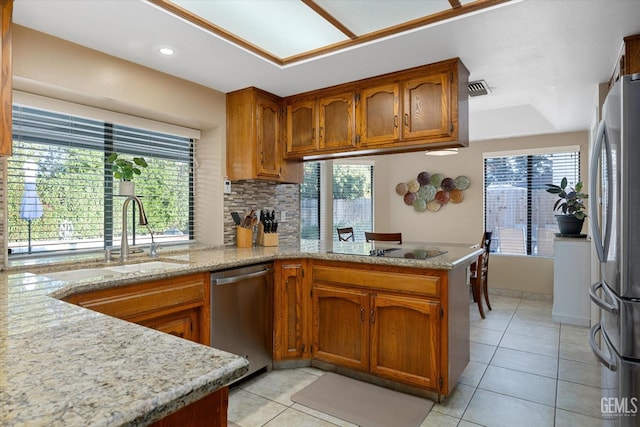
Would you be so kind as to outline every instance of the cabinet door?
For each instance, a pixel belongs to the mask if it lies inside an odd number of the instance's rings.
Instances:
[[[403,130],[403,139],[419,139],[450,136],[453,132],[450,108],[451,72],[439,74],[412,79],[405,82],[403,96],[404,103]]]
[[[367,371],[369,359],[369,298],[366,292],[326,286],[314,286],[312,303],[313,309],[313,343],[312,354],[314,358],[330,363],[359,370]]]
[[[304,277],[304,265],[300,263],[276,263],[274,305],[274,360],[280,360],[298,358],[302,358],[308,355],[308,339],[306,318],[308,310],[307,300],[310,296]]]
[[[354,147],[354,129],[353,92],[344,94],[322,98],[318,100],[319,120],[319,131],[318,133],[320,149],[336,149]]]
[[[0,124],[0,155],[9,157],[12,153],[12,77],[12,58],[11,54],[12,48],[12,27],[13,1],[2,1],[0,5],[0,72],[2,77],[0,80],[0,117],[2,121]]]
[[[287,153],[295,154],[315,151],[318,148],[316,134],[316,101],[305,101],[303,102],[295,102],[287,106]]]
[[[278,103],[263,96],[258,96],[256,105],[257,111],[257,126],[256,131],[258,156],[257,175],[261,177],[279,177],[280,173],[280,162],[281,154],[279,145],[281,137],[279,111],[279,107]]]
[[[185,310],[158,317],[137,322],[136,323],[195,342],[200,342],[200,330],[199,326],[200,314],[200,308],[192,308],[194,309]]]
[[[372,315],[371,320],[372,329],[371,352],[371,372],[390,379],[422,387],[438,390],[440,373],[440,303],[430,300],[412,297],[405,297],[383,294],[371,296]]]
[[[400,141],[399,120],[399,85],[395,83],[390,84],[364,89],[361,91],[358,105],[359,127],[359,145],[364,146],[391,143]]]
[[[157,280],[98,290],[72,295],[64,299],[65,301],[118,318],[157,329],[207,345],[209,344],[209,311],[210,307],[209,282],[209,272],[182,276],[174,278]]]

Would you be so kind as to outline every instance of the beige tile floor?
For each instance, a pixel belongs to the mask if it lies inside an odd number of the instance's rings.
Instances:
[[[421,426],[455,426],[464,427],[479,426],[531,427],[609,426],[608,422],[600,419],[600,368],[589,347],[587,336],[589,328],[555,323],[551,319],[552,302],[547,300],[492,295],[491,300],[493,308],[484,320],[480,318],[475,304],[471,304],[471,361],[453,392],[444,402],[435,405]],[[348,423],[292,402],[290,396],[313,381],[323,371],[313,368],[270,371],[231,390],[229,405],[229,425],[246,427],[329,426],[353,426]]]

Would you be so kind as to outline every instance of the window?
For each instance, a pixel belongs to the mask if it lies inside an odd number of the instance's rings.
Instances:
[[[355,241],[364,241],[364,232],[373,230],[373,165],[353,162],[309,162],[305,163],[304,181],[301,187],[301,239],[324,240],[328,230],[334,242],[338,240],[336,228],[341,227],[353,227]],[[331,213],[325,218],[325,212]]]
[[[151,231],[156,242],[190,240],[193,236],[193,183],[192,166],[193,160],[192,139],[19,106],[13,106],[13,155],[9,158],[7,166],[8,207],[9,219],[8,241],[12,254],[83,249],[99,249],[120,244],[123,197],[118,196],[117,185],[105,160],[112,151],[132,157],[143,156],[149,164],[140,178],[136,180],[136,194],[140,195],[149,223],[149,229],[138,225],[134,204],[129,204],[128,234],[133,245],[151,243]]]
[[[321,162],[306,162],[304,165],[304,177],[300,189],[301,233],[300,231],[301,239],[320,240],[321,208],[321,199],[320,194],[321,180]]]
[[[550,150],[545,153],[535,153],[519,155],[485,155],[484,168],[485,230],[493,231],[491,249],[497,253],[542,256],[553,256],[553,239],[558,231],[553,208],[557,196],[546,192],[546,183],[558,183],[565,176],[572,187],[580,180],[580,156],[578,148],[571,147],[571,151],[562,151]]]

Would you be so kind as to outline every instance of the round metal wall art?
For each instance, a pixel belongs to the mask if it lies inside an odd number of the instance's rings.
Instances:
[[[468,189],[470,185],[470,180],[467,176],[448,177],[441,173],[432,173],[423,171],[418,174],[416,178],[403,182],[398,183],[395,188],[396,193],[403,197],[403,202],[408,206],[412,206],[416,212],[437,212],[445,205],[449,203],[454,204],[460,204],[464,199],[464,191]]]

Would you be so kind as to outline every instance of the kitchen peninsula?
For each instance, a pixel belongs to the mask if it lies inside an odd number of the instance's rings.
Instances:
[[[76,306],[60,300],[80,292],[120,287],[136,283],[183,276],[262,262],[301,261],[315,263],[330,273],[335,262],[361,266],[362,271],[403,268],[441,272],[439,290],[448,289],[441,312],[445,320],[439,324],[448,326],[449,331],[466,331],[466,361],[464,334],[456,340],[462,351],[450,351],[453,343],[449,342],[448,358],[461,356],[452,365],[465,367],[468,360],[468,286],[466,282],[466,267],[475,260],[481,250],[460,246],[438,246],[445,253],[428,259],[392,258],[336,253],[336,248],[323,248],[314,243],[297,247],[215,248],[198,248],[161,254],[162,260],[174,262],[171,268],[146,271],[142,269],[108,277],[87,277],[80,280],[52,280],[44,275],[54,270],[100,266],[96,259],[85,259],[86,265],[70,258],[67,265],[50,263],[46,268],[40,259],[37,266],[21,265],[0,273],[0,384],[0,424],[8,426],[86,426],[95,425],[118,426],[149,425],[223,388],[247,372],[247,362],[241,357]],[[463,303],[457,319],[453,319],[447,310],[453,299]],[[150,261],[145,259],[131,259],[132,263]],[[457,376],[450,373],[448,377],[457,380]]]

